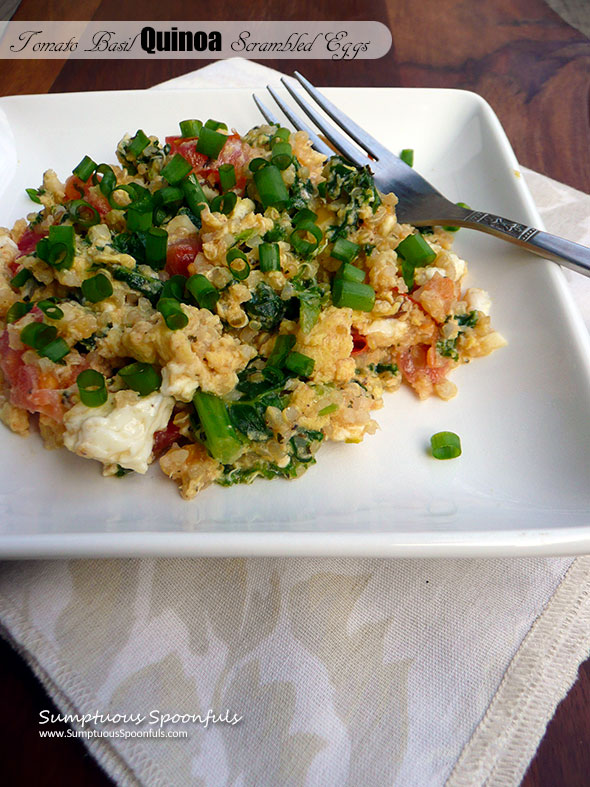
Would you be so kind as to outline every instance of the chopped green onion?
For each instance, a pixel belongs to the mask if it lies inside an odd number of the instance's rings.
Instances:
[[[430,246],[423,236],[417,233],[408,236],[397,246],[396,251],[399,256],[415,267],[421,267],[430,264],[436,257],[436,253]]]
[[[461,446],[461,442],[459,436],[452,432],[445,431],[434,434],[430,439],[432,454],[435,459],[446,459],[455,458],[461,455],[462,451]]]
[[[256,157],[249,162],[249,170],[252,172],[256,172],[260,169],[265,167],[270,163],[264,158],[260,157]]]
[[[226,261],[229,269],[235,278],[240,281],[246,279],[250,272],[250,266],[246,254],[238,248],[234,248],[229,250],[226,256]],[[234,264],[237,260],[238,264]]]
[[[175,331],[184,328],[188,323],[188,316],[184,313],[178,300],[170,297],[159,298],[156,308],[162,315],[167,326],[170,330]]]
[[[145,211],[141,211],[134,208],[129,208],[126,213],[127,227],[128,231],[132,232],[141,231],[147,231],[152,225],[152,210]]]
[[[147,233],[145,241],[146,263],[155,270],[160,270],[165,267],[166,261],[168,238],[168,233],[165,229],[151,227]]]
[[[70,225],[52,225],[49,229],[49,236],[38,242],[36,249],[37,255],[46,262],[60,270],[71,268],[75,253],[74,239],[75,237],[74,228]]]
[[[159,189],[154,194],[154,201],[158,206],[162,205],[172,207],[180,206],[183,200],[184,194],[182,188],[174,186],[168,186]]]
[[[57,327],[38,322],[32,322],[25,326],[20,333],[20,340],[26,345],[36,350],[40,349],[57,337]]]
[[[105,274],[100,273],[95,276],[83,281],[81,287],[84,297],[89,301],[93,303],[97,303],[111,296],[113,292],[113,287],[111,281]]]
[[[351,264],[344,262],[341,266],[336,275],[338,277],[346,279],[346,280],[360,283],[364,282],[365,276],[365,272],[362,270]]]
[[[192,165],[180,154],[177,152],[161,171],[161,176],[167,180],[172,185],[179,183],[192,171]]]
[[[108,197],[116,185],[116,177],[114,172],[108,164],[100,164],[96,169],[92,177],[93,183],[95,185],[99,185],[102,194]],[[103,175],[99,182],[97,175]]]
[[[81,402],[86,406],[91,408],[101,406],[107,401],[108,395],[105,378],[101,373],[93,369],[86,369],[79,374],[76,381]]]
[[[159,389],[161,384],[162,379],[160,374],[150,363],[134,362],[120,369],[118,373],[128,387],[141,395],[139,396],[145,396]]]
[[[140,187],[134,183],[124,184],[115,185],[108,196],[109,202],[112,208],[118,210],[125,210],[132,206],[136,206],[137,203],[143,201],[143,194],[139,191]],[[116,191],[123,191],[128,194],[130,198],[130,202],[125,205],[116,201],[115,197]]]
[[[399,158],[410,167],[413,167],[414,159],[414,149],[403,149],[400,153]]]
[[[84,200],[80,199],[71,202],[68,207],[69,214],[73,222],[85,228],[100,223],[100,215],[97,210],[97,209]]]
[[[188,278],[180,274],[176,274],[165,282],[162,288],[160,298],[172,298],[179,302],[183,299],[185,288]]]
[[[37,189],[30,188],[26,188],[25,191],[26,193],[32,201],[38,204],[42,204],[40,199],[39,197],[39,193]]]
[[[226,404],[222,399],[214,395],[200,391],[196,391],[193,397],[193,403],[206,437],[206,444],[212,456],[223,464],[231,464],[237,459],[242,451],[242,444],[233,425],[230,420]]]
[[[211,119],[208,119],[205,123],[205,128],[210,129],[215,131],[220,128],[225,130],[229,129],[225,123]]]
[[[147,136],[142,130],[138,130],[135,136],[131,141],[127,149],[127,152],[133,154],[137,158],[149,144],[151,142]]]
[[[332,288],[332,298],[333,304],[337,307],[349,307],[355,310],[369,312],[373,309],[375,301],[375,291],[371,286],[358,282],[345,279],[338,276],[334,278]]]
[[[258,247],[260,270],[264,272],[277,271],[281,271],[280,260],[280,251],[278,243],[261,243]]]
[[[325,416],[330,414],[338,410],[339,409],[339,405],[337,403],[333,403],[323,408],[318,412],[318,416]]]
[[[75,232],[73,226],[69,225],[52,225],[49,229],[49,233],[48,237],[51,244],[56,243],[62,243],[73,248],[75,239]]]
[[[220,179],[220,183],[222,191],[225,192],[233,188],[236,184],[236,176],[234,164],[227,163],[220,166],[218,170]]]
[[[278,167],[279,170],[286,170],[293,161],[293,154],[291,145],[287,142],[280,142],[275,143],[272,149],[271,162],[274,166]]]
[[[276,131],[270,141],[271,149],[276,142],[288,142],[291,133],[288,128],[282,127],[278,127]]]
[[[267,361],[267,366],[274,367],[282,367],[287,356],[290,352],[295,343],[295,336],[292,334],[280,334],[277,337],[271,353]]]
[[[16,302],[11,305],[6,314],[6,323],[8,324],[16,322],[29,312],[33,306],[33,302]]]
[[[291,220],[293,227],[298,227],[302,223],[306,221],[314,222],[317,218],[317,214],[307,208],[303,208],[297,212]]]
[[[191,212],[197,216],[204,205],[209,204],[202,188],[194,174],[191,174],[184,180],[180,184],[184,197]]]
[[[289,194],[279,169],[270,163],[268,165],[254,171],[254,180],[264,209],[271,207],[276,207],[279,209],[285,205],[289,198]]]
[[[187,119],[189,120],[184,120],[179,123],[181,133],[182,137],[188,138],[197,137],[201,130],[203,125],[201,121],[196,119]]]
[[[38,301],[37,305],[44,314],[48,319],[58,320],[62,319],[65,313],[52,301],[48,299]]]
[[[55,363],[60,363],[70,351],[70,348],[63,338],[59,337],[47,343],[37,350],[39,356],[48,358],[50,360]]]
[[[97,165],[90,157],[86,155],[78,165],[73,169],[73,174],[81,180],[85,182],[88,180],[94,171]]]
[[[26,268],[22,268],[10,281],[11,286],[18,288],[22,287],[31,277],[32,279],[32,274],[30,270]]]
[[[304,220],[292,232],[289,239],[296,251],[303,256],[308,256],[318,249],[319,243],[323,239],[323,234],[320,228],[310,220]],[[309,234],[313,236],[314,241],[309,241],[306,236]]]
[[[334,244],[330,255],[335,259],[342,261],[344,263],[351,263],[358,255],[360,251],[360,245],[343,238],[338,238]]]
[[[443,226],[443,229],[450,232],[457,232],[460,228],[457,226]],[[461,207],[467,210],[471,210],[470,206],[463,202],[456,202],[457,206]]]
[[[219,292],[203,274],[194,274],[186,281],[186,289],[200,308],[205,308],[213,311],[219,298]]]
[[[228,137],[205,125],[199,135],[196,147],[197,152],[201,153],[211,159],[216,159],[227,141]]]
[[[229,215],[232,211],[237,203],[237,196],[234,192],[230,191],[224,194],[219,195],[212,200],[210,207],[211,212],[219,212],[225,215]]]
[[[288,370],[301,377],[308,377],[312,374],[315,364],[315,360],[312,358],[296,351],[292,351],[287,356],[285,362],[285,366]]]

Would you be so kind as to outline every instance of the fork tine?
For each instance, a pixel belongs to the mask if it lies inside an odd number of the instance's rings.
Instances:
[[[269,124],[274,125],[280,125],[279,121],[261,100],[257,96],[256,94],[252,94],[255,103],[263,116]]]
[[[321,153],[329,157],[333,156],[334,151],[317,135],[315,131],[288,106],[278,95],[271,86],[267,86],[267,89],[279,107],[294,127],[298,130],[302,130],[306,132],[311,140],[314,147]]]
[[[384,155],[389,156],[393,155],[380,142],[370,135],[317,90],[310,82],[297,71],[294,71],[295,77],[316,102],[337,125],[341,128],[371,156],[376,159]]]
[[[344,137],[314,109],[305,103],[301,97],[288,83],[283,77],[281,80],[286,89],[306,114],[312,119],[315,124],[326,137],[345,157],[358,166],[362,167],[373,163],[365,156],[363,152],[353,145]]]

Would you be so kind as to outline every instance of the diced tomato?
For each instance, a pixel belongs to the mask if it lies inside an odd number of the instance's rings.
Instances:
[[[451,364],[449,360],[441,362],[440,356],[436,353],[435,346],[431,346],[423,344],[417,344],[398,354],[398,365],[404,378],[413,386],[418,384],[426,378],[433,384],[440,382],[445,376],[448,371]]]
[[[155,457],[158,457],[165,453],[171,446],[174,442],[178,440],[181,434],[179,429],[173,422],[172,417],[164,430],[159,430],[154,433],[154,439],[152,451]]]
[[[367,347],[367,338],[353,330],[352,332],[353,348],[351,355],[357,355],[364,351]]]
[[[186,138],[174,136],[166,137],[166,141],[170,146],[171,153],[181,153],[193,167],[193,172],[209,182],[214,187],[219,181],[218,169],[220,165],[230,163],[234,165],[236,176],[236,185],[235,190],[243,191],[246,181],[249,161],[255,155],[250,145],[241,139],[239,135],[235,133],[228,136],[218,158],[212,161],[204,155],[196,151],[197,137],[191,138]]]
[[[413,297],[420,303],[422,308],[439,323],[444,322],[445,318],[452,312],[452,308],[457,298],[458,292],[458,286],[454,281],[449,278],[441,276],[438,272],[433,277],[413,293]]]
[[[9,345],[8,333],[6,329],[0,337],[0,368],[10,391],[10,402],[14,405],[27,410],[32,413],[41,413],[57,421],[63,420],[64,409],[62,399],[63,390],[71,385],[86,364],[73,366],[60,372],[60,380],[53,372],[41,372],[37,366],[25,363],[22,358],[25,351],[12,349]]]
[[[191,235],[169,245],[167,251],[167,259],[165,269],[172,276],[178,274],[188,276],[188,265],[193,262],[196,255],[201,248],[201,242],[197,235]]]
[[[99,186],[92,185],[92,176],[85,182],[73,174],[67,180],[65,186],[65,194],[68,201],[76,200],[81,198],[85,200],[97,210],[101,217],[104,216],[112,209],[107,198],[101,193]]]
[[[30,254],[34,251],[39,240],[40,240],[48,234],[47,231],[36,231],[33,227],[28,227],[23,234],[17,245],[19,252],[19,256],[25,256]]]

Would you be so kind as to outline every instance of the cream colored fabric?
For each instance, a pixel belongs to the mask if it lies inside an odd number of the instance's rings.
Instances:
[[[89,749],[118,784],[177,787],[324,785],[426,787],[442,785],[517,785],[560,698],[566,693],[590,647],[590,559],[435,560],[305,559],[207,559],[14,562],[2,564],[0,575],[0,626],[3,634],[18,648],[65,714],[141,714],[147,718],[140,724],[90,723],[85,727],[115,733],[151,730],[149,712],[206,715],[208,710],[242,717],[239,722],[167,724],[166,730],[188,731],[188,739],[103,737],[86,741]],[[524,172],[549,229],[590,244],[590,198],[533,173]],[[226,61],[180,79],[180,86],[228,84],[235,78],[248,87],[264,84],[277,73],[245,61]],[[572,288],[589,322],[588,280],[571,274]]]

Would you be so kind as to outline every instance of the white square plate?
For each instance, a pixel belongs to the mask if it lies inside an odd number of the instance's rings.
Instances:
[[[460,393],[453,401],[420,401],[407,389],[385,397],[385,407],[376,415],[382,429],[359,445],[328,444],[319,451],[318,464],[297,482],[257,480],[252,486],[210,487],[191,502],[184,502],[156,465],[147,475],[103,480],[98,464],[63,451],[45,452],[37,434],[23,440],[2,427],[0,434],[0,556],[113,555],[339,555],[416,556],[552,554],[590,551],[590,350],[588,337],[557,266],[481,233],[464,230],[457,235],[456,251],[470,262],[468,283],[490,291],[494,326],[509,340],[509,346],[454,372]],[[178,121],[187,117],[219,117],[243,133],[261,121],[248,90],[181,91],[113,92],[0,98],[0,224],[9,225],[32,209],[23,189],[40,184],[43,171],[51,166],[63,180],[86,153],[97,161],[113,162],[116,144],[124,132],[140,128],[160,136],[176,133]],[[540,221],[499,121],[481,97],[460,90],[380,89],[326,89],[327,95],[392,149],[415,148],[417,169],[450,198],[539,227]],[[464,455],[453,461],[435,461],[427,453],[431,433],[449,429],[461,435]]]

